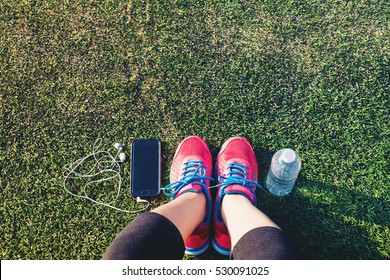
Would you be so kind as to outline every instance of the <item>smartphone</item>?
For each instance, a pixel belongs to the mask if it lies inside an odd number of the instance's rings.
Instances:
[[[161,162],[161,145],[160,140],[152,139],[150,140],[137,140],[133,141],[132,146],[131,173],[131,192],[134,197],[144,197],[155,196],[160,193]]]

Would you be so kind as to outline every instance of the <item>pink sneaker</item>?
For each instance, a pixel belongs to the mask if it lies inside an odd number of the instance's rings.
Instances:
[[[231,194],[241,194],[248,198],[252,204],[256,205],[256,197],[255,193],[256,187],[263,188],[257,183],[258,177],[258,166],[255,154],[251,145],[245,138],[239,137],[232,137],[223,144],[217,158],[216,167],[216,173],[218,177],[218,188],[214,210],[214,235],[212,244],[216,251],[225,255],[229,255],[231,248],[231,240],[224,222],[221,215],[221,208],[223,196]]]
[[[172,200],[187,192],[204,192],[206,199],[206,214],[204,219],[185,242],[186,249],[185,253],[189,255],[199,255],[206,251],[210,243],[210,239],[209,235],[212,209],[212,202],[209,189],[212,171],[212,156],[206,143],[201,137],[195,136],[190,136],[183,140],[178,147],[175,153],[171,167],[170,176],[170,184],[164,188],[164,194],[171,196]]]

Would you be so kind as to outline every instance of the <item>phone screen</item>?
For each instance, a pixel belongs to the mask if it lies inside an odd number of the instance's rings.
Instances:
[[[160,160],[161,148],[160,141],[156,140],[135,140],[132,144],[132,157],[131,180],[131,192],[134,197],[139,197],[154,196],[159,194],[160,190]]]

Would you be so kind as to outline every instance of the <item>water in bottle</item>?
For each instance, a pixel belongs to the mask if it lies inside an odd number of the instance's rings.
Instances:
[[[274,154],[268,174],[266,181],[267,189],[273,194],[279,196],[283,196],[289,194],[293,188],[295,182],[301,167],[301,160],[298,154],[294,150],[290,149],[282,149]]]

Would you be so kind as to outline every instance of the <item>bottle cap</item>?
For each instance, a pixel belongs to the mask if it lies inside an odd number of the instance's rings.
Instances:
[[[295,161],[296,157],[296,153],[291,149],[285,149],[282,153],[281,157],[284,162],[287,163],[291,163]]]

